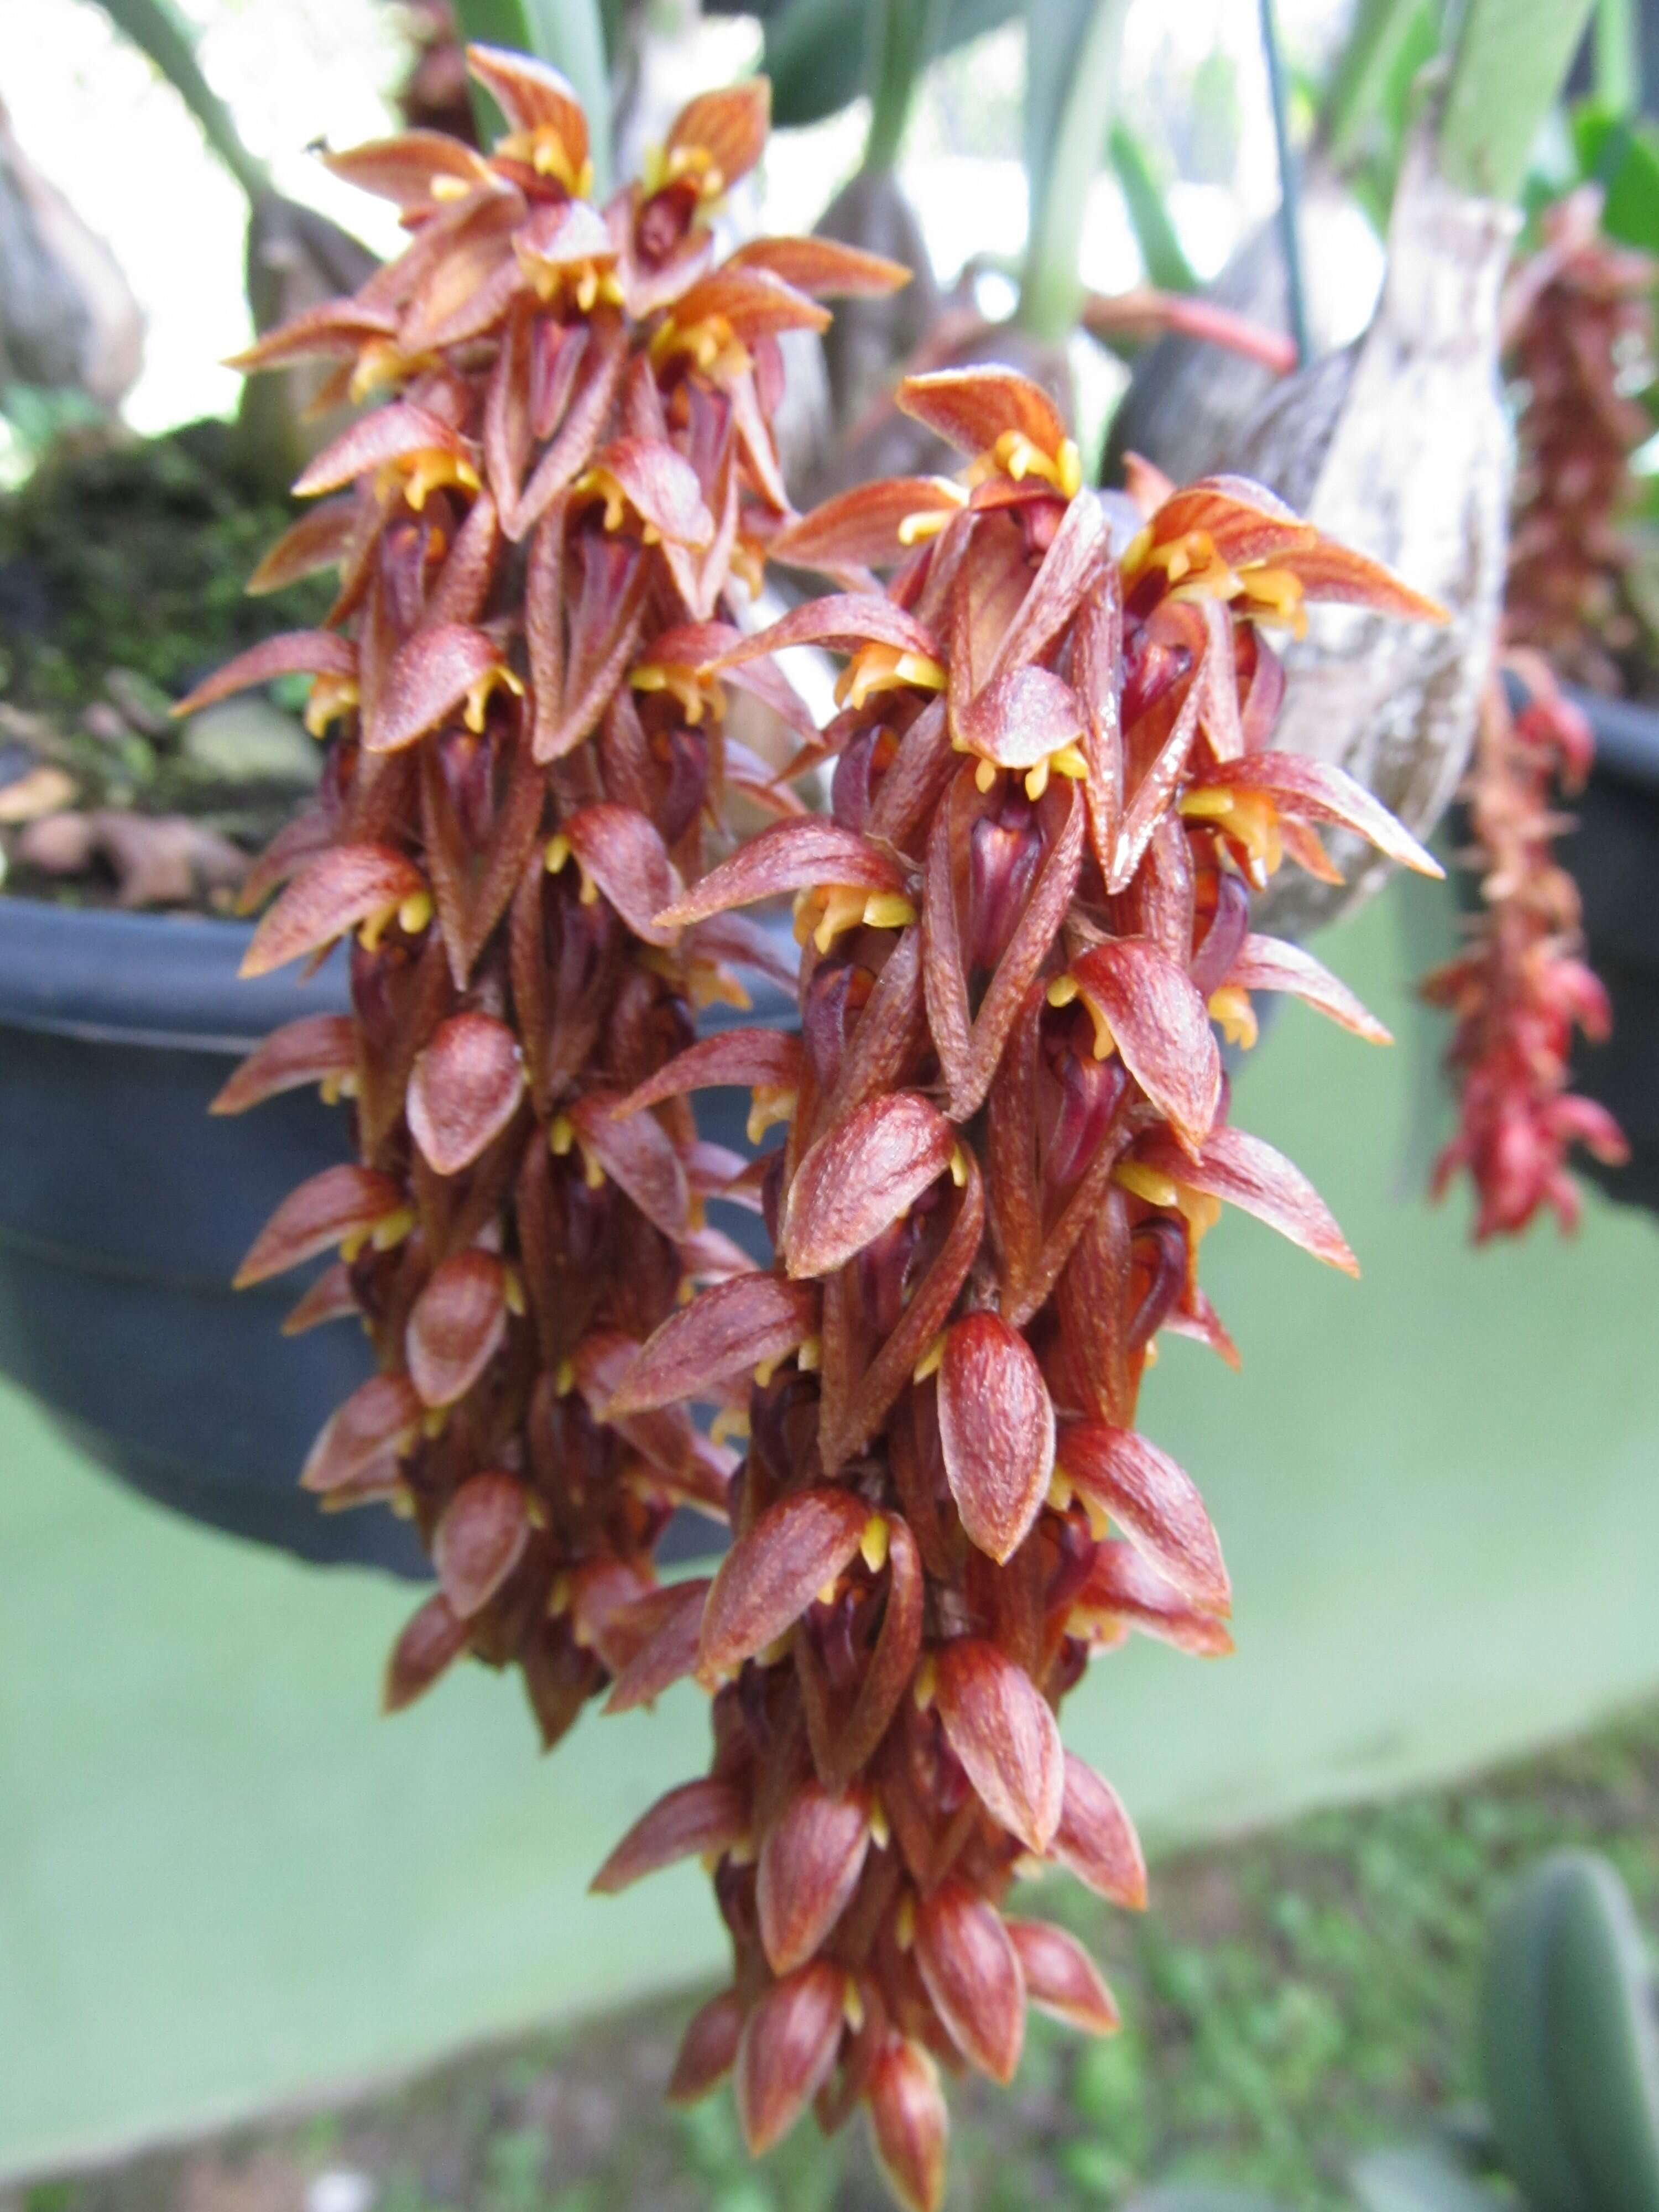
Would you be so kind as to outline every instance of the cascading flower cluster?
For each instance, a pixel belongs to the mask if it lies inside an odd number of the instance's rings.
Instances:
[[[411,243],[352,296],[307,313],[252,348],[251,369],[319,355],[338,362],[325,401],[386,395],[308,467],[297,489],[326,497],[266,557],[255,589],[337,565],[341,590],[326,628],[270,640],[219,673],[180,712],[284,673],[312,677],[308,724],[333,732],[318,805],[279,836],[252,873],[251,900],[285,885],[258,928],[243,972],[257,975],[349,939],[352,1012],[280,1030],[237,1072],[216,1104],[229,1113],[304,1083],[350,1100],[356,1157],[296,1189],[259,1236],[238,1279],[253,1283],[339,1247],[288,1326],[361,1316],[380,1370],[329,1419],[301,1478],[332,1507],[383,1498],[413,1516],[440,1578],[391,1655],[386,1702],[404,1705],[463,1651],[520,1668],[544,1741],[556,1741],[653,1620],[653,1547],[677,1504],[721,1512],[732,1457],[678,1408],[608,1425],[599,1413],[640,1345],[690,1290],[749,1264],[702,1213],[744,1164],[697,1140],[688,1108],[625,1121],[612,1107],[689,1043],[700,1001],[741,994],[732,968],[778,964],[763,934],[739,921],[672,928],[653,919],[700,871],[704,825],[733,789],[785,808],[765,767],[724,726],[725,689],[696,672],[734,640],[732,583],[755,584],[769,538],[789,514],[769,422],[781,390],[780,334],[824,325],[823,293],[890,289],[902,269],[828,242],[761,239],[716,264],[712,207],[760,158],[769,119],[763,81],[693,100],[641,181],[592,205],[585,117],[561,76],[519,56],[474,48],[468,59],[509,126],[490,155],[420,130],[336,159],[337,173],[397,204]],[[793,693],[763,668],[732,676],[811,733]]]
[[[1586,186],[1555,204],[1544,216],[1542,245],[1514,274],[1504,306],[1506,352],[1523,393],[1516,432],[1519,457],[1504,618],[1505,640],[1547,653],[1559,675],[1606,691],[1620,689],[1617,657],[1638,638],[1623,586],[1632,552],[1620,528],[1633,493],[1628,456],[1650,434],[1652,424],[1628,384],[1653,351],[1653,289],[1659,269],[1650,257],[1617,246],[1602,233],[1601,191]]]
[[[1593,762],[1593,736],[1585,716],[1559,692],[1555,675],[1575,677],[1601,690],[1620,689],[1619,656],[1637,635],[1623,586],[1631,551],[1618,526],[1633,492],[1628,456],[1652,428],[1644,410],[1623,389],[1632,355],[1651,354],[1654,263],[1610,242],[1601,231],[1601,193],[1585,187],[1547,211],[1542,246],[1516,271],[1505,309],[1510,353],[1524,394],[1518,425],[1520,459],[1503,624],[1503,664],[1528,696],[1519,714],[1512,712],[1501,675],[1495,676],[1482,702],[1474,761],[1465,787],[1472,866],[1480,871],[1482,910],[1462,953],[1424,981],[1423,995],[1455,1017],[1445,1063],[1459,1093],[1459,1129],[1438,1157],[1430,1188],[1437,1198],[1465,1171],[1477,1193],[1474,1241],[1522,1232],[1547,1204],[1569,1231],[1578,1220],[1579,1195],[1565,1162],[1578,1143],[1608,1166],[1624,1164],[1629,1147],[1607,1109],[1566,1090],[1575,1029],[1597,1042],[1610,1033],[1612,1011],[1604,988],[1584,962],[1577,886],[1554,857],[1554,838],[1565,825],[1554,794],[1582,787]]]
[[[697,930],[769,894],[795,896],[800,1035],[741,1030],[698,1043],[645,1079],[623,1109],[647,1124],[699,1086],[741,1084],[789,1133],[756,1171],[778,1264],[709,1287],[652,1336],[608,1407],[623,1422],[702,1396],[749,1416],[750,1449],[731,1490],[734,1546],[710,1583],[684,1583],[611,1695],[624,1709],[692,1673],[713,1692],[714,1767],[647,1811],[596,1878],[609,1891],[690,1852],[705,1855],[735,1952],[732,1983],[690,2027],[672,2093],[696,2096],[732,2069],[746,2139],[761,2152],[812,2105],[827,2129],[864,2104],[883,2165],[905,2204],[931,2209],[942,2192],[947,2122],[936,2066],[1013,2075],[1029,2002],[1095,2033],[1115,2024],[1112,1998],[1088,1954],[1060,1929],[1000,1909],[1017,1874],[1054,1861],[1119,1905],[1141,1904],[1146,1876],[1133,1829],[1108,1783],[1062,1748],[1054,1713],[1091,1658],[1138,1629],[1200,1654],[1228,1650],[1229,1582],[1197,1487],[1135,1425],[1139,1385],[1164,1328],[1235,1353],[1196,1277],[1200,1239],[1230,1200],[1339,1268],[1354,1266],[1336,1223],[1290,1162],[1232,1125],[1213,1024],[1248,1044],[1255,990],[1290,990],[1367,1038],[1385,1034],[1340,982],[1298,948],[1250,933],[1250,897],[1286,857],[1327,873],[1316,824],[1337,823],[1425,873],[1437,866],[1376,801],[1335,769],[1270,750],[1283,674],[1260,624],[1298,623],[1304,598],[1340,598],[1410,617],[1437,611],[1247,482],[1218,478],[1179,492],[1139,470],[1140,513],[1115,535],[1113,502],[1080,487],[1076,451],[1048,397],[1012,371],[983,368],[909,379],[901,404],[971,458],[963,482],[915,477],[850,492],[781,532],[773,550],[842,586],[701,664],[719,679],[807,642],[844,655],[838,714],[797,765],[833,763],[833,814],[764,829],[658,915],[661,926]]]
[[[1567,1090],[1574,1029],[1597,1042],[1609,1034],[1612,1012],[1605,989],[1583,957],[1580,895],[1571,874],[1553,859],[1557,781],[1570,791],[1582,783],[1591,763],[1593,738],[1583,714],[1558,691],[1547,664],[1532,653],[1510,657],[1532,690],[1528,704],[1514,714],[1501,680],[1493,679],[1482,701],[1474,764],[1465,790],[1474,856],[1481,868],[1481,912],[1466,950],[1424,981],[1423,995],[1455,1017],[1445,1061],[1459,1088],[1459,1127],[1436,1162],[1431,1188],[1437,1199],[1466,1170],[1477,1191],[1474,1241],[1522,1232],[1547,1204],[1569,1231],[1578,1221],[1580,1197],[1565,1161],[1578,1143],[1607,1165],[1623,1165],[1629,1149],[1614,1118],[1599,1103]]]

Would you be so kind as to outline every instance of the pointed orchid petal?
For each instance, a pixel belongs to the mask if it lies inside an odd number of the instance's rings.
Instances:
[[[915,1926],[915,1957],[923,1984],[945,2030],[964,2057],[980,2070],[1005,2085],[1014,2077],[1023,2047],[1025,1991],[1018,1957],[1002,1917],[961,1879],[952,1876],[918,1905]]]
[[[853,654],[869,645],[878,645],[937,662],[941,651],[932,632],[885,596],[877,593],[832,595],[801,604],[765,629],[751,634],[726,647],[709,665],[718,670],[797,646],[813,646]]]
[[[798,1034],[766,1030],[737,1029],[706,1037],[674,1057],[629,1095],[616,1110],[625,1115],[701,1089],[718,1087],[759,1088],[793,1092],[801,1079],[805,1053]]]
[[[932,2057],[918,2044],[895,2035],[875,2060],[865,2093],[877,2155],[885,2177],[905,2212],[939,2212],[944,2198],[948,2140],[948,2111]]]
[[[232,659],[174,705],[171,711],[176,719],[189,716],[238,692],[295,674],[328,675],[349,678],[356,674],[356,649],[349,641],[332,631],[319,629],[284,633],[268,638]]]
[[[924,1191],[951,1167],[958,1146],[955,1130],[943,1115],[919,1093],[906,1091],[872,1098],[817,1142],[801,1160],[789,1187],[779,1241],[790,1275],[797,1279],[831,1274],[909,1209]]]
[[[1131,1820],[1113,1788],[1074,1753],[1065,1753],[1064,1789],[1060,1817],[1053,1844],[1053,1855],[1091,1890],[1110,1902],[1132,1910],[1144,1910],[1148,1894],[1145,1857]]]
[[[1388,568],[1321,535],[1313,545],[1293,551],[1279,563],[1300,580],[1307,600],[1353,605],[1395,619],[1415,620],[1444,625],[1450,618],[1445,606],[1404,585]]]
[[[434,1559],[442,1590],[459,1617],[468,1620],[483,1608],[501,1588],[521,1559],[529,1539],[531,1527],[524,1486],[510,1474],[491,1471],[473,1475],[460,1486],[439,1521],[434,1540]]]
[[[414,1061],[410,1076],[406,1109],[410,1132],[428,1163],[441,1176],[457,1176],[479,1157],[511,1121],[525,1095],[522,1052],[517,1039],[505,1024],[481,1013],[465,1012],[444,1022]]]
[[[771,86],[767,77],[757,76],[695,96],[678,114],[664,143],[666,157],[692,150],[707,155],[710,171],[719,175],[720,191],[727,190],[748,174],[763,156],[770,125]]]
[[[774,1973],[784,1975],[811,1957],[840,1917],[856,1888],[868,1849],[871,1833],[864,1806],[852,1796],[835,1797],[814,1779],[798,1788],[763,1841],[758,1860],[757,1903],[762,1942]]]
[[[760,268],[811,298],[846,297],[871,298],[888,295],[911,283],[912,272],[903,263],[818,235],[762,237],[746,242],[728,257],[726,268]]]
[[[297,362],[331,356],[355,359],[360,349],[375,339],[394,336],[398,327],[397,315],[389,308],[349,301],[331,300],[303,311],[263,334],[252,345],[228,358],[224,365],[245,374]]]
[[[403,749],[453,715],[472,692],[501,666],[501,650],[486,634],[467,624],[449,622],[419,629],[399,650],[390,668],[365,735],[368,750],[383,754]]]
[[[750,2155],[762,2156],[786,2136],[823,2085],[834,2065],[844,2030],[847,1978],[842,1970],[819,1960],[801,1967],[774,1985],[756,2004],[744,2027],[735,2062],[734,2085],[738,2114]]]
[[[732,2069],[745,2016],[742,2002],[734,1990],[726,1990],[708,2002],[692,2017],[681,2042],[673,2070],[665,2094],[669,2103],[690,2104],[707,2094]]]
[[[1007,368],[988,366],[941,370],[904,378],[896,395],[899,407],[963,453],[976,455],[990,448],[1009,432],[1018,433],[1049,458],[1058,453],[1067,435],[1065,422],[1049,396],[1028,378]]]
[[[1029,665],[1010,669],[992,680],[955,718],[956,733],[965,748],[1006,769],[1024,771],[1081,738],[1086,725],[1081,702],[1071,686],[1047,670]]]
[[[1191,791],[1218,789],[1262,793],[1281,812],[1292,817],[1340,825],[1364,838],[1386,856],[1420,873],[1443,878],[1444,869],[1376,799],[1340,768],[1297,754],[1259,751],[1206,769],[1192,780]]]
[[[390,463],[437,451],[461,462],[467,458],[467,447],[460,434],[442,418],[410,402],[398,402],[362,416],[310,463],[294,487],[296,495],[311,496],[338,489]]]
[[[1241,475],[1213,475],[1174,490],[1157,470],[1139,462],[1136,484],[1144,496],[1158,500],[1150,521],[1153,543],[1168,544],[1196,531],[1207,534],[1219,559],[1232,568],[1277,559],[1291,551],[1305,550],[1317,543],[1318,531],[1266,487]]]
[[[414,1304],[405,1330],[404,1352],[410,1376],[425,1406],[436,1408],[454,1403],[472,1389],[504,1340],[507,1328],[506,1270],[494,1253],[474,1249],[453,1255],[435,1269]]]
[[[672,931],[662,928],[654,919],[678,895],[680,884],[660,835],[653,823],[632,807],[604,802],[580,809],[561,822],[561,830],[584,872],[636,935],[647,944],[662,946],[672,943]]]
[[[1330,1212],[1306,1178],[1284,1156],[1261,1140],[1229,1126],[1214,1129],[1199,1153],[1188,1157],[1166,1139],[1156,1135],[1137,1148],[1135,1158],[1171,1179],[1249,1212],[1327,1264],[1357,1276],[1359,1266]]]
[[[368,1236],[384,1220],[398,1213],[406,1202],[401,1186],[387,1175],[355,1164],[343,1164],[308,1178],[284,1200],[254,1242],[234,1278],[234,1288],[245,1288],[273,1277],[355,1236]]]
[[[1097,1546],[1088,1577],[1075,1601],[1079,1613],[1097,1622],[1121,1626],[1126,1624],[1190,1656],[1212,1658],[1229,1656],[1234,1647],[1230,1632],[1213,1612],[1194,1606],[1131,1544],[1112,1540]]]
[[[469,73],[492,94],[512,127],[520,131],[550,130],[556,133],[570,172],[579,173],[588,155],[589,137],[586,114],[569,82],[550,64],[514,50],[480,44],[468,44],[465,53]]]
[[[701,1671],[710,1677],[730,1673],[788,1630],[825,1586],[832,1583],[856,1555],[871,1512],[865,1501],[846,1491],[821,1487],[791,1493],[774,1503],[723,1559],[706,1601],[701,1639]]]
[[[393,202],[402,212],[425,207],[445,197],[433,190],[439,179],[469,191],[491,183],[491,173],[481,155],[447,131],[417,128],[385,140],[370,142],[342,152],[324,154],[323,163],[334,174],[359,189]]]
[[[1178,1140],[1188,1151],[1197,1151],[1211,1130],[1221,1098],[1221,1066],[1206,1002],[1182,966],[1146,939],[1120,938],[1091,947],[1078,958],[1073,971],[1082,995],[1104,1020],[1125,1065],[1153,1104],[1167,1117]]]
[[[925,1601],[924,1574],[919,1549],[905,1520],[892,1513],[885,1516],[889,1549],[886,1602],[875,1648],[866,1662],[853,1709],[830,1741],[815,1730],[809,1707],[809,1734],[820,1779],[831,1791],[846,1789],[872,1759],[913,1680],[921,1651]]]
[[[1197,1486],[1175,1462],[1137,1431],[1088,1423],[1066,1429],[1060,1443],[1060,1463],[1067,1480],[1090,1500],[1102,1507],[1168,1580],[1200,1607],[1225,1614],[1231,1604],[1231,1589],[1218,1542]]]
[[[208,1111],[219,1115],[239,1114],[272,1097],[313,1084],[324,1084],[352,1075],[356,1066],[355,1026],[348,1016],[324,1015],[303,1018],[274,1030],[239,1066],[212,1100]]]
[[[350,1270],[343,1261],[328,1267],[301,1297],[285,1316],[280,1328],[283,1336],[296,1336],[335,1320],[358,1316],[361,1310],[352,1284]]]
[[[707,1577],[675,1584],[661,1594],[653,1629],[617,1676],[604,1711],[616,1713],[650,1705],[674,1683],[691,1674],[696,1668],[702,1612],[710,1583]]]
[[[678,328],[688,330],[714,317],[722,319],[745,343],[799,330],[822,331],[832,319],[829,311],[777,276],[757,266],[744,267],[729,261],[695,283],[672,307],[672,320]]]
[[[441,1591],[427,1601],[407,1622],[389,1657],[382,1689],[382,1710],[388,1715],[404,1709],[423,1693],[466,1648],[467,1629]]]
[[[1054,1409],[1036,1359],[1024,1338],[997,1315],[981,1311],[957,1322],[946,1332],[938,1385],[938,1414],[947,1480],[970,1541],[1000,1564],[1007,1561],[1025,1537],[1047,1494],[1054,1463]]]
[[[623,438],[603,448],[596,457],[596,466],[614,479],[642,521],[669,544],[702,549],[711,544],[715,530],[696,471],[672,446],[659,439]]]
[[[301,1487],[322,1495],[339,1488],[389,1450],[396,1450],[416,1432],[424,1408],[407,1376],[380,1374],[362,1384],[335,1412],[315,1439],[301,1475]]]
[[[257,566],[244,588],[250,597],[270,594],[322,569],[341,565],[348,557],[360,524],[360,509],[356,499],[347,496],[325,502],[301,515],[273,544]]]
[[[647,1811],[622,1839],[589,1884],[592,1893],[616,1893],[644,1876],[690,1856],[726,1850],[747,1833],[748,1813],[742,1794],[731,1784],[712,1778],[700,1778],[670,1790]]]
[[[758,1364],[784,1358],[815,1332],[817,1325],[817,1286],[791,1283],[775,1274],[757,1273],[709,1287],[659,1326],[626,1374],[606,1412],[608,1419],[720,1393],[720,1385]]]
[[[914,477],[885,480],[837,495],[785,526],[769,543],[769,556],[790,565],[823,573],[896,566],[909,551],[902,533],[914,517],[930,523],[936,516],[948,519],[962,510],[961,489],[947,478]]]
[[[1118,2008],[1094,1961],[1073,1936],[1051,1923],[1010,1919],[1005,1923],[1021,1964],[1028,2001],[1066,2024],[1089,2034],[1105,2035],[1116,2032],[1121,2022]]]
[[[676,1242],[688,1234],[690,1195],[683,1164],[667,1133],[653,1116],[646,1115],[618,1119],[619,1093],[595,1090],[570,1108],[570,1119],[585,1151],[662,1233]]]
[[[902,891],[905,876],[896,860],[870,841],[826,819],[816,817],[789,820],[763,830],[656,917],[662,927],[679,927],[770,896],[821,885],[843,885],[880,892]]]
[[[938,1705],[947,1741],[992,1817],[1038,1855],[1047,1850],[1060,1819],[1064,1778],[1063,1754],[1054,1713],[1024,1670],[983,1638],[957,1638],[945,1644],[938,1653]]]
[[[1391,1034],[1340,981],[1301,946],[1267,936],[1248,935],[1228,974],[1227,983],[1246,990],[1265,989],[1291,993],[1367,1042],[1385,1045],[1393,1042]]]
[[[426,880],[414,863],[397,849],[383,845],[344,845],[324,852],[298,872],[259,924],[238,971],[245,978],[261,977],[293,960],[321,950],[361,923],[394,913],[406,901],[420,897],[426,891]]]

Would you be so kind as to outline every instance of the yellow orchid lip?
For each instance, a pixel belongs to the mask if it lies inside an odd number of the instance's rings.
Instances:
[[[515,241],[515,257],[539,300],[547,305],[570,301],[584,316],[601,304],[621,307],[625,302],[624,287],[613,265],[609,267],[595,258],[568,262],[540,255],[520,241]]]
[[[1082,487],[1081,455],[1075,440],[1064,438],[1054,453],[1047,453],[1024,431],[1011,429],[1004,432],[987,452],[980,455],[968,471],[968,483],[976,485],[1000,473],[1018,484],[1034,476],[1045,482],[1068,501],[1077,496]]]
[[[701,674],[690,667],[665,663],[643,662],[633,668],[628,679],[632,689],[645,694],[668,693],[677,701],[690,727],[699,727],[706,712],[719,720],[724,709],[725,692],[717,676]]]
[[[314,679],[303,714],[303,726],[312,736],[322,740],[332,722],[355,710],[360,703],[359,685],[354,678],[324,672]]]
[[[678,355],[685,355],[700,372],[716,382],[733,380],[752,368],[752,357],[725,315],[714,312],[683,326],[670,314],[653,337],[647,351],[653,365],[660,367]]]
[[[482,481],[477,471],[464,455],[437,447],[420,449],[387,462],[375,474],[375,491],[381,501],[387,505],[401,496],[414,511],[420,512],[432,491],[452,485],[471,494],[482,489]]]
[[[1265,793],[1235,790],[1218,786],[1208,786],[1181,794],[1177,809],[1184,818],[1210,823],[1244,848],[1249,877],[1255,888],[1261,890],[1282,862],[1283,845],[1277,810]]]
[[[913,902],[899,892],[870,890],[860,886],[830,885],[808,888],[797,895],[794,911],[794,936],[803,945],[810,937],[819,953],[829,953],[836,936],[858,926],[894,930],[908,926],[917,916]]]
[[[538,175],[557,181],[574,198],[588,199],[593,187],[593,168],[591,158],[574,165],[560,132],[555,125],[546,124],[512,133],[497,143],[494,150],[496,158],[525,162]]]
[[[860,649],[837,679],[834,692],[837,704],[860,710],[872,693],[908,686],[939,692],[946,687],[947,677],[944,666],[927,654],[875,641]]]
[[[726,189],[726,179],[707,148],[692,143],[670,149],[657,145],[647,149],[641,165],[641,190],[647,198],[674,185],[690,180],[695,185],[699,204],[706,207],[723,196]]]

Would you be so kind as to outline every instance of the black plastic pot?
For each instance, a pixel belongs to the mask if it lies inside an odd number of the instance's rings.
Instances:
[[[1603,1170],[1580,1157],[1579,1164],[1615,1199],[1659,1212],[1659,710],[1578,692],[1572,696],[1591,721],[1596,746],[1595,767],[1585,792],[1572,804],[1579,827],[1561,841],[1561,857],[1579,884],[1589,961],[1610,994],[1613,1014],[1613,1036],[1601,1046],[1581,1046],[1573,1062],[1575,1086],[1600,1101],[1617,1117],[1632,1146],[1632,1158],[1622,1169]]]
[[[371,1370],[362,1334],[343,1322],[284,1340],[278,1324],[298,1291],[291,1279],[234,1294],[229,1279],[255,1233],[295,1184],[344,1156],[342,1121],[309,1091],[289,1094],[241,1118],[213,1119],[205,1109],[234,1063],[272,1028],[302,1013],[345,1009],[343,958],[302,987],[289,973],[249,983],[236,975],[249,927],[213,920],[136,916],[0,899],[0,1370],[41,1401],[81,1449],[154,1499],[198,1519],[320,1563],[370,1564],[419,1575],[426,1564],[412,1530],[382,1510],[325,1516],[295,1482],[307,1448],[327,1414]],[[713,1140],[743,1148],[741,1096],[711,1092],[700,1119]],[[793,1012],[779,994],[764,1005],[757,991],[757,1018],[775,1021]]]

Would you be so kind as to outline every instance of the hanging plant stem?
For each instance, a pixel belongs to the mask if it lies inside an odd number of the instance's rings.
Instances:
[[[198,60],[196,33],[169,0],[103,0],[105,12],[124,35],[140,49],[178,93],[203,131],[208,143],[252,202],[270,189],[266,166],[244,144],[228,108],[210,86]]]
[[[1280,190],[1279,223],[1285,278],[1287,315],[1299,365],[1306,364],[1310,354],[1300,239],[1298,176],[1289,134],[1285,82],[1272,0],[1259,0],[1261,38],[1269,88]]]
[[[1601,106],[1620,117],[1629,117],[1638,111],[1641,104],[1641,70],[1637,15],[1630,0],[1597,0],[1594,33],[1594,68],[1596,97]]]

